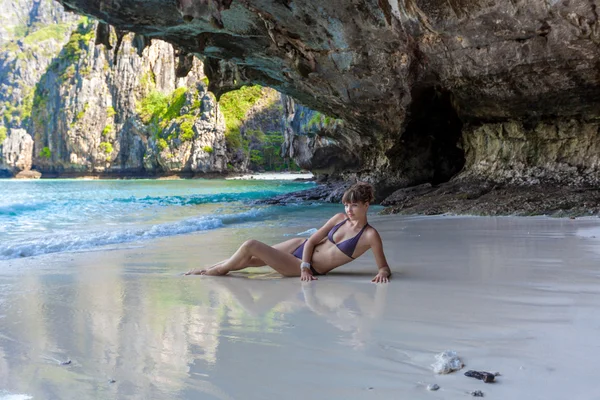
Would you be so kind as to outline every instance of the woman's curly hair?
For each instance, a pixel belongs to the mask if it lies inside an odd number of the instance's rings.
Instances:
[[[372,185],[368,183],[364,182],[357,182],[351,186],[348,190],[346,190],[342,198],[342,204],[360,202],[367,203],[365,202],[371,203],[375,200],[374,193],[374,189]]]

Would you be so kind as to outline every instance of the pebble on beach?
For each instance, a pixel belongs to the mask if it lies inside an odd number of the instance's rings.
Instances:
[[[436,391],[440,389],[439,385],[435,384],[431,384],[427,385],[427,390],[432,391]]]
[[[470,394],[474,397],[484,397],[484,393],[482,391],[478,390],[475,391],[470,392]]]
[[[72,361],[71,360],[68,360],[60,362],[60,365],[68,365],[72,363]]]
[[[448,350],[441,353],[435,356],[437,361],[431,365],[435,373],[440,374],[447,374],[460,369],[463,368],[464,365],[461,360],[458,356],[456,352]]]
[[[464,373],[464,375],[470,377],[484,381],[486,383],[493,383],[495,380],[495,374],[483,371],[478,371],[470,370]]]

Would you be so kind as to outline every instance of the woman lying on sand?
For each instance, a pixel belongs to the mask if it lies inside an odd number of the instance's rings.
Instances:
[[[229,272],[251,267],[269,266],[286,277],[300,276],[302,281],[316,280],[318,275],[325,275],[330,271],[359,257],[372,248],[379,271],[371,282],[381,283],[390,281],[391,272],[384,254],[382,241],[377,230],[367,223],[367,211],[374,198],[374,190],[370,184],[359,182],[350,187],[343,195],[342,202],[345,207],[345,213],[339,213],[334,216],[307,240],[299,238],[293,239],[271,246],[256,240],[249,240],[243,243],[233,256],[206,269],[188,271],[186,275],[196,274],[203,275],[224,275]]]

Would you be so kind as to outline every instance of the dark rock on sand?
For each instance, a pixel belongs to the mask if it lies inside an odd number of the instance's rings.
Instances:
[[[464,375],[470,377],[484,381],[486,383],[491,383],[495,381],[495,375],[492,373],[487,372],[483,371],[478,371],[470,370],[466,372],[465,371]]]
[[[389,207],[382,212],[386,214],[421,214],[432,215],[448,213],[452,214],[495,215],[517,215],[521,216],[538,215],[546,215],[558,217],[600,215],[600,188],[592,186],[574,187],[547,184],[533,185],[516,185],[495,183],[486,181],[466,181],[455,180],[439,185],[425,184],[398,190],[384,200],[381,204]]]
[[[279,205],[294,204],[302,202],[328,202],[335,203],[340,202],[344,192],[351,184],[348,183],[337,181],[323,184],[305,190],[284,194],[267,199],[255,201],[253,204],[264,205]]]

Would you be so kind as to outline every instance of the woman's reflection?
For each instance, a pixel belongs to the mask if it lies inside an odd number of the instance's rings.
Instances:
[[[381,317],[385,309],[388,285],[369,285],[367,289],[359,290],[352,284],[321,282],[317,285],[313,283],[304,283],[299,287],[280,280],[269,282],[262,280],[235,279],[216,279],[212,282],[213,288],[220,292],[227,298],[235,299],[236,303],[247,313],[253,317],[259,317],[273,310],[293,312],[305,306],[331,324],[342,331],[350,333],[349,337],[342,342],[355,348],[361,348],[368,344],[371,332],[375,324]]]

